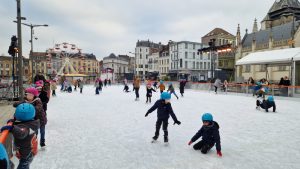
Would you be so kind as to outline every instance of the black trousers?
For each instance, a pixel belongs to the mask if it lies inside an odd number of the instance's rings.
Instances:
[[[52,96],[56,96],[56,94],[55,90],[52,90]]]
[[[82,93],[83,88],[80,88],[80,93]]]
[[[134,88],[135,90],[136,98],[139,98],[139,88]]]
[[[209,144],[202,140],[200,141],[193,146],[193,147],[195,150],[199,150],[204,154],[205,154],[215,145],[213,144]]]
[[[162,128],[164,132],[164,137],[168,137],[168,128],[167,130],[168,126],[168,119],[162,119],[164,120],[158,119],[157,118],[156,125],[155,137],[158,138],[160,129],[161,127],[162,124],[163,126]]]
[[[213,86],[215,87],[215,92],[217,92],[218,87],[217,86]]]
[[[147,98],[146,103],[149,101],[151,104],[151,97],[146,96]]]

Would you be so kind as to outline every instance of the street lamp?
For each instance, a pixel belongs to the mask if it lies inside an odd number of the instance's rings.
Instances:
[[[33,52],[33,33],[34,35],[33,28],[36,27],[40,27],[42,26],[47,27],[50,25],[44,24],[42,25],[34,24],[20,23],[26,26],[30,27],[31,31],[31,41],[30,39],[31,47],[31,48],[30,52],[31,58],[32,65],[31,63],[32,68],[31,66],[32,78],[31,76],[32,80],[32,84],[33,83],[33,79],[34,81],[33,76],[33,54],[32,56]],[[16,23],[18,22],[16,21],[12,21]]]

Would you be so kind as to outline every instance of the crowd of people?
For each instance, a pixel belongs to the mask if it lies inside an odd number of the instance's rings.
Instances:
[[[47,80],[39,74],[35,77],[35,81],[33,85],[25,90],[25,100],[21,102],[17,102],[13,105],[16,107],[14,118],[7,121],[13,123],[13,125],[7,125],[1,128],[1,132],[8,129],[14,136],[17,156],[20,159],[18,168],[28,168],[33,158],[37,151],[38,143],[38,135],[40,135],[39,143],[40,147],[46,147],[46,142],[47,106],[52,92],[52,96],[56,96],[57,80]],[[155,81],[157,80],[151,81],[150,80],[145,82],[146,98],[146,103],[151,103],[153,94],[153,92],[160,92],[160,97],[147,112],[144,117],[146,117],[154,111],[157,110],[157,118],[154,135],[152,138],[154,143],[159,137],[161,126],[164,133],[164,142],[168,144],[168,119],[171,116],[175,124],[180,125],[181,123],[177,118],[172,108],[171,101],[171,95],[174,95],[178,100],[179,98],[172,82],[164,82],[163,80]],[[204,113],[202,116],[202,120],[203,124],[200,129],[191,139],[188,143],[189,146],[201,137],[203,138],[193,146],[194,149],[200,151],[205,154],[213,147],[216,145],[217,155],[222,157],[218,122],[214,121],[211,113]],[[269,83],[265,78],[255,83],[253,79],[249,78],[248,82],[249,86],[254,86],[253,94],[257,95],[256,106],[258,110],[261,108],[268,112],[268,109],[273,108],[274,113],[276,110],[276,105],[273,96],[269,96],[265,100],[265,96],[268,91],[268,87]],[[84,83],[80,78],[72,82],[62,78],[60,82],[62,92],[72,92],[72,90],[77,91],[77,88],[80,88],[80,93],[82,93]],[[100,77],[95,80],[95,94],[98,95],[104,87],[111,85],[111,80],[109,79],[102,80]],[[141,82],[140,78],[136,76],[133,81],[133,90],[135,94],[135,100],[139,102]],[[227,93],[228,82],[225,79],[222,83],[220,79],[216,79],[213,84],[216,95],[219,87]],[[183,97],[187,80],[180,80],[178,84],[181,97]],[[124,86],[123,91],[127,93],[130,92],[127,78],[123,80]],[[287,77],[281,79],[279,85],[291,85]],[[74,89],[71,88],[73,84]]]

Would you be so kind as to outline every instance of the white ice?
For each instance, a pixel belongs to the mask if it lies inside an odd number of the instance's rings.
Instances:
[[[203,169],[293,169],[300,168],[300,121],[299,100],[288,100],[275,97],[277,112],[273,113],[271,108],[269,113],[255,109],[255,99],[251,96],[221,93],[217,95],[206,91],[186,90],[184,97],[178,100],[173,96],[171,101],[173,109],[178,119],[183,123],[179,126],[173,124],[173,120],[169,118],[169,146],[164,146],[163,142],[162,131],[157,143],[151,143],[151,139],[154,135],[156,118],[156,111],[144,118],[145,113],[159,97],[159,92],[153,94],[152,104],[145,104],[145,86],[140,87],[140,101],[134,101],[135,97],[134,92],[126,93],[122,92],[123,85],[106,87],[100,95],[95,95],[95,88],[91,86],[85,86],[81,95],[79,91],[71,93],[62,93],[57,90],[57,97],[51,98],[48,107],[48,123],[46,127],[46,149],[40,151],[31,164],[31,168],[36,169]],[[202,126],[201,115],[205,112],[211,112],[220,126],[221,142],[223,157],[218,157],[214,146],[206,156],[200,152],[193,150],[192,146],[187,145],[191,138]]]

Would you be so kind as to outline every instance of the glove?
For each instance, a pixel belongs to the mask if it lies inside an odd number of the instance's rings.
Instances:
[[[173,125],[177,124],[180,125],[181,123],[181,122],[177,120],[178,121],[175,121]]]
[[[145,116],[146,118],[148,115],[148,113],[146,113]]]
[[[10,132],[13,128],[13,126],[4,126],[1,128],[1,132],[5,131],[3,130],[9,130]]]
[[[194,142],[191,141],[189,141],[188,145],[190,145]]]
[[[222,155],[221,151],[217,151],[217,155],[220,157],[222,157]]]

